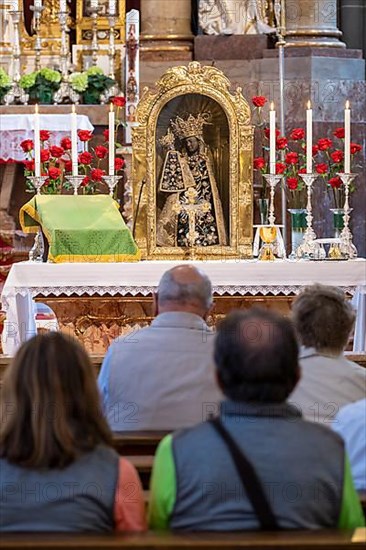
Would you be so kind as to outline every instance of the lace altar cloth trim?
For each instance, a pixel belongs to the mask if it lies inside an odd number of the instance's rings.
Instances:
[[[79,287],[81,286],[55,287],[45,287],[13,288],[14,292],[25,296],[29,290],[33,298],[34,296],[58,296],[63,295],[70,296],[74,294],[78,296],[82,296],[86,295],[91,296],[95,295],[102,296],[108,295],[113,296],[134,296],[138,295],[147,296],[151,294],[156,290],[156,286],[145,286],[141,287],[137,286],[109,287],[91,286]],[[247,295],[283,295],[287,296],[292,295],[297,295],[303,287],[302,285],[261,286],[247,285],[225,285],[221,286],[213,286],[213,293],[220,296],[227,295],[238,295],[242,296]],[[356,286],[342,286],[343,291],[353,295],[356,290]]]

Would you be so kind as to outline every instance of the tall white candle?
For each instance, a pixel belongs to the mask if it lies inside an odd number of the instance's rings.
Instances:
[[[72,106],[71,121],[71,138],[72,146],[71,150],[72,162],[72,175],[74,176],[78,175],[78,158],[77,135],[77,117],[76,112],[75,105]]]
[[[346,102],[344,116],[344,127],[345,131],[344,150],[344,173],[351,173],[351,154],[350,150],[351,136],[351,123],[350,125],[351,117],[351,112],[350,107],[348,99]]]
[[[311,174],[313,169],[312,162],[312,149],[313,145],[312,126],[312,111],[310,99],[307,104],[306,119],[306,173]]]
[[[110,106],[109,119],[109,175],[115,175],[115,166],[114,168],[115,160],[115,137],[114,133],[115,129],[115,116],[113,104],[111,102]]]
[[[66,0],[60,0],[60,11],[61,13],[65,13],[67,11],[66,4]]]
[[[34,149],[35,171],[35,176],[37,177],[41,176],[41,165],[40,152],[41,148],[40,137],[40,120],[38,104],[35,105],[34,122]]]
[[[274,109],[274,104],[275,103],[271,102],[269,115],[270,129],[270,174],[276,174],[276,112]]]
[[[116,13],[116,0],[109,0],[109,15],[110,15],[114,16]]]

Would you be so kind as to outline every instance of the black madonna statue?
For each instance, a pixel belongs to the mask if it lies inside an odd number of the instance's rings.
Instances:
[[[160,139],[160,144],[167,150],[163,165],[158,189],[161,200],[163,195],[163,205],[158,216],[157,231],[157,246],[203,247],[227,244],[227,239],[221,202],[214,174],[212,158],[203,137],[204,126],[210,124],[210,113],[206,112],[195,115],[191,114],[184,119],[178,116],[171,121],[167,134]],[[176,150],[176,140],[178,140],[179,146]]]

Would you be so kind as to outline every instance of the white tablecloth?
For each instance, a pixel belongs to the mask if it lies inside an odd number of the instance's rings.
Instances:
[[[26,139],[34,139],[34,114],[2,114],[0,117],[0,158],[6,161],[10,159],[22,162],[25,158],[25,154],[20,147],[20,143]],[[40,129],[52,132],[49,143],[52,145],[59,145],[61,139],[66,136],[71,137],[70,115],[66,114],[40,114]],[[94,128],[89,119],[86,115],[77,115],[77,129],[93,131]],[[79,144],[81,151],[83,146]]]
[[[57,264],[24,262],[13,264],[2,293],[2,304],[7,313],[7,332],[4,337],[6,353],[12,353],[20,343],[35,332],[32,298],[36,296],[65,295],[148,295],[157,287],[160,278],[165,271],[182,262],[168,261],[144,261],[136,263],[125,263]],[[366,259],[359,259],[342,262],[330,261],[319,262],[278,260],[274,262],[260,262],[255,260],[243,261],[230,260],[189,262],[199,267],[210,276],[215,294],[243,295],[296,294],[305,286],[317,282],[341,287],[346,291],[353,294],[359,307],[366,308],[365,301],[358,297],[366,295]],[[360,342],[365,331],[365,312],[359,310],[357,319],[362,319],[363,327],[356,327]]]

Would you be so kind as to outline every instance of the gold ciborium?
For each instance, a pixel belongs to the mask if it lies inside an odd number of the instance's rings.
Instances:
[[[275,260],[273,243],[276,239],[277,235],[277,228],[272,225],[260,226],[260,237],[263,242],[262,246],[259,253],[258,259],[262,261],[273,261]]]

